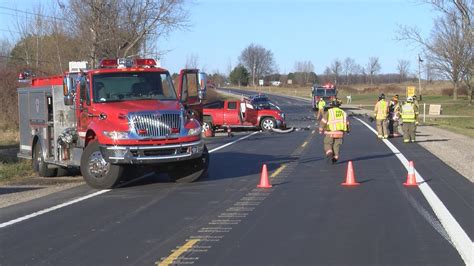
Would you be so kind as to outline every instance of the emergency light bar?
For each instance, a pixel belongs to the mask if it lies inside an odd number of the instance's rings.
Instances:
[[[329,83],[327,84],[326,84],[322,87],[327,88],[334,88],[334,85]]]
[[[155,67],[157,64],[155,60],[153,59],[138,59],[124,58],[120,58],[118,59],[102,59],[100,62],[99,67],[102,68],[122,68],[139,67],[143,67],[148,68]]]

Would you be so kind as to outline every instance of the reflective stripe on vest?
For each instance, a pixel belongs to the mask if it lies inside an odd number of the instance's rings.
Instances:
[[[345,114],[341,109],[337,108],[330,108],[328,112],[328,118],[327,127],[328,131],[347,131],[346,115]]]
[[[383,99],[378,102],[378,107],[377,112],[376,119],[386,119],[387,115],[387,102]]]
[[[415,122],[415,116],[414,105],[410,103],[405,103],[402,107],[401,117],[402,117],[403,122],[408,122],[406,123]]]

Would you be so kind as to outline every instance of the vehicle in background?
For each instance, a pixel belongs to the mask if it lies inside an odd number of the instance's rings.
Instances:
[[[279,108],[272,107],[267,109],[259,108],[252,105],[249,99],[244,99],[243,101],[235,100],[217,101],[205,105],[203,111],[204,116],[203,119],[203,130],[214,130],[222,128],[224,129],[229,128],[242,128],[261,129],[267,131],[276,128],[286,128],[285,115]]]
[[[36,76],[35,75],[31,70],[27,70],[20,72],[18,75],[18,82],[27,83],[25,82],[30,82],[30,79]]]
[[[156,61],[152,59],[106,59],[101,61],[99,69],[88,70],[80,68],[59,76],[33,78],[30,87],[18,89],[20,117],[20,149],[18,157],[32,159],[34,170],[42,177],[66,173],[69,168],[79,168],[87,184],[94,188],[103,189],[112,188],[121,180],[122,174],[127,167],[134,165],[146,165],[166,170],[171,179],[178,182],[191,182],[206,174],[209,164],[208,151],[201,138],[202,106],[201,102],[205,94],[206,75],[195,68],[181,70],[177,90],[173,85],[169,72],[162,68],[156,67]]]
[[[272,106],[269,104],[271,104],[270,100],[267,95],[262,94],[259,94],[255,95],[249,96],[250,104],[254,106],[257,109],[268,109]]]
[[[317,84],[313,85],[311,90],[312,102],[312,106],[313,110],[318,110],[318,103],[321,98],[326,102],[326,105],[325,110],[328,107],[330,102],[336,99],[337,95],[337,91],[336,87],[332,84],[320,85],[315,85]]]

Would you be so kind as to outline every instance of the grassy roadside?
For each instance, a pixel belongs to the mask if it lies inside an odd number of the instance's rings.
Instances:
[[[16,155],[18,148],[18,130],[8,129],[6,130],[1,130],[0,133],[0,182],[4,183],[3,182],[14,179],[32,176],[34,172],[31,165],[31,161],[27,160],[21,160],[16,157]]]

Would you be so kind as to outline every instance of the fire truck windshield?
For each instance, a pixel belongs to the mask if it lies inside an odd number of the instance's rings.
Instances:
[[[331,88],[332,89],[316,87],[313,91],[313,96],[327,97],[328,96],[336,96],[336,90]]]
[[[93,91],[93,98],[95,103],[118,101],[141,100],[176,100],[177,98],[170,75],[168,73],[148,72],[121,72],[117,73],[105,73],[97,74],[92,77]]]

